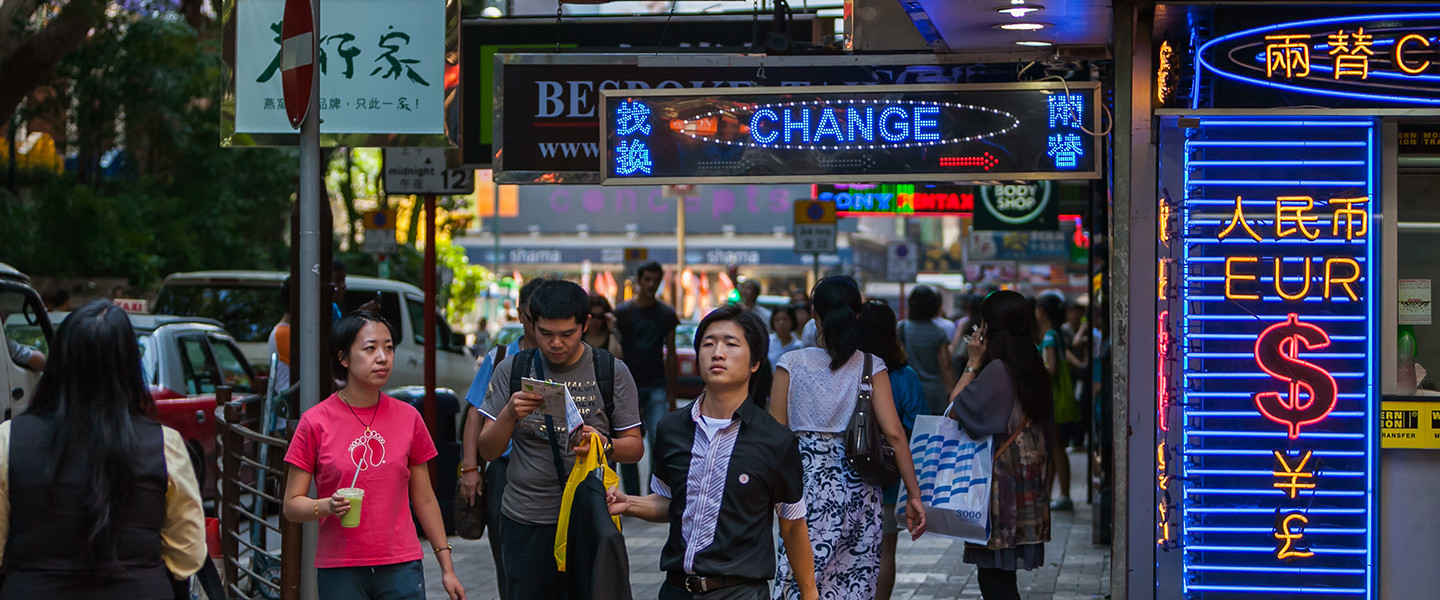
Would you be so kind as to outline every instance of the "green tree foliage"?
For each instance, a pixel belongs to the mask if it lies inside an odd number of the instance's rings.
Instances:
[[[282,269],[289,263],[285,235],[298,176],[298,157],[293,150],[220,148],[220,101],[224,85],[219,39],[203,39],[177,15],[113,19],[61,64],[57,74],[68,84],[69,118],[74,127],[79,168],[65,174],[36,180],[17,197],[0,191],[0,239],[6,240],[0,258],[27,272],[59,276],[124,275],[135,285],[151,286],[169,272],[218,268]],[[102,175],[103,162],[108,151],[116,162]]]

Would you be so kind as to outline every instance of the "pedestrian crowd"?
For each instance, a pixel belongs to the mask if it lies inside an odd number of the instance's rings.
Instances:
[[[657,295],[666,274],[658,263],[638,266],[634,298],[616,306],[572,282],[534,277],[523,286],[514,307],[524,335],[485,354],[466,397],[457,498],[462,509],[481,508],[502,599],[629,598],[629,572],[615,514],[670,525],[661,557],[662,599],[815,599],[890,598],[900,531],[917,540],[928,526],[908,437],[919,415],[946,415],[972,436],[995,439],[988,544],[967,544],[964,560],[977,566],[984,599],[1018,599],[1016,571],[1041,567],[1050,533],[1050,511],[1072,509],[1065,446],[1083,443],[1087,370],[1099,332],[1084,325],[1084,307],[1047,294],[1034,299],[1003,289],[969,299],[958,323],[941,316],[942,295],[926,285],[911,289],[903,319],[884,300],[867,300],[853,278],[825,277],[787,306],[759,306],[759,287],[752,280],[741,285],[740,301],[706,314],[694,330],[695,361],[704,389],[696,398],[678,399],[677,312]],[[0,533],[4,538],[0,600],[51,595],[80,598],[169,598],[206,558],[198,485],[180,436],[154,420],[154,403],[138,375],[139,351],[127,318],[107,300],[82,305],[60,326],[29,410],[0,426]],[[331,367],[342,388],[301,415],[286,456],[282,514],[295,522],[318,521],[315,561],[321,598],[425,598],[422,563],[427,553],[439,562],[443,588],[452,599],[465,599],[426,464],[439,454],[417,410],[385,393],[399,336],[381,314],[361,308],[333,322]],[[854,461],[857,407],[869,409],[877,442],[893,453],[893,471],[882,482]],[[581,510],[576,464],[608,473],[618,463],[620,484],[596,492],[591,511]]]

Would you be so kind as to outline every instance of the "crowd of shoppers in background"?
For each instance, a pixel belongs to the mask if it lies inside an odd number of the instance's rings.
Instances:
[[[554,535],[546,522],[559,489],[544,436],[516,429],[531,400],[505,386],[520,350],[537,343],[532,330],[553,341],[558,354],[545,353],[545,369],[588,361],[594,348],[616,357],[635,409],[611,421],[593,405],[587,412],[587,424],[601,432],[621,466],[623,487],[610,491],[611,512],[672,524],[660,567],[668,574],[661,598],[889,598],[894,587],[895,559],[901,528],[917,539],[926,529],[908,439],[918,415],[945,415],[974,436],[993,436],[996,446],[990,543],[966,547],[965,560],[978,565],[984,598],[1017,598],[1015,572],[1042,566],[1052,510],[1072,509],[1066,445],[1082,445],[1093,355],[1102,347],[1100,330],[1085,323],[1085,306],[1052,293],[1030,298],[1009,290],[963,297],[955,321],[945,318],[941,292],[927,285],[913,286],[903,300],[903,318],[886,300],[864,300],[857,282],[846,276],[824,278],[809,292],[791,293],[788,305],[761,305],[759,284],[742,280],[736,304],[715,310],[699,323],[694,340],[704,393],[674,405],[676,312],[658,294],[666,273],[651,261],[635,270],[635,298],[612,309],[603,296],[589,295],[586,313],[537,312],[535,296],[522,293],[517,305],[527,333],[496,359],[498,379],[483,369],[471,391],[488,390],[475,427],[466,426],[461,488],[479,502],[501,494],[502,523],[491,526],[492,547],[505,547],[501,598],[525,598],[510,587],[529,580],[527,591],[563,594],[544,545],[523,540]],[[902,483],[885,490],[863,481],[844,459],[843,435],[866,373],[882,434],[897,454]],[[738,485],[727,465],[752,474],[774,469],[761,487]],[[570,285],[578,304],[581,291],[573,284],[549,282],[540,298]],[[781,534],[779,548],[770,549],[769,529],[777,516]],[[469,470],[483,463],[493,457],[483,486]],[[895,518],[901,485],[907,488],[904,523]],[[633,446],[612,442],[633,426]],[[644,461],[651,475],[643,483],[633,463]],[[516,472],[516,454],[535,464]],[[729,590],[722,596],[704,596],[694,590]],[[567,449],[561,469],[574,460],[576,449]],[[569,385],[587,385],[582,378],[564,377]],[[757,451],[768,462],[751,466]],[[558,341],[573,334],[574,346]],[[536,318],[550,324],[536,330]]]
[[[900,530],[919,539],[928,525],[908,439],[919,415],[945,415],[970,434],[995,440],[989,542],[965,546],[964,560],[977,566],[984,599],[1019,599],[1015,572],[1043,565],[1053,510],[1073,509],[1066,446],[1083,446],[1091,397],[1101,384],[1098,365],[1108,346],[1101,323],[1086,322],[1086,305],[1049,292],[1030,299],[1011,290],[965,297],[956,322],[942,315],[943,295],[931,286],[913,286],[899,311],[884,300],[866,300],[854,278],[834,275],[789,295],[788,304],[763,307],[757,281],[741,281],[738,302],[712,311],[695,327],[695,365],[704,389],[697,398],[676,398],[678,312],[660,298],[665,270],[652,260],[634,271],[635,297],[617,306],[573,282],[537,277],[525,283],[514,306],[523,335],[485,353],[465,400],[457,501],[485,506],[500,598],[582,598],[558,563],[555,542],[567,478],[574,464],[598,450],[621,467],[621,485],[606,491],[609,512],[671,525],[659,567],[667,574],[660,598],[837,599],[891,597]],[[167,598],[206,558],[198,485],[180,436],[154,420],[154,403],[138,372],[139,350],[127,318],[107,299],[77,308],[60,326],[47,361],[24,361],[43,371],[31,408],[0,426],[0,537],[4,538],[0,600],[57,593],[76,598]],[[282,510],[288,520],[320,522],[315,561],[321,598],[424,598],[422,559],[437,559],[443,588],[452,600],[467,597],[455,570],[427,464],[439,454],[416,409],[381,392],[389,382],[397,333],[371,306],[339,316],[332,327],[332,367],[339,389],[302,414],[288,448]],[[844,435],[862,389],[870,393],[880,433],[895,452],[900,483],[885,489],[862,478],[846,459]],[[563,384],[580,418],[581,437],[542,408],[543,398],[520,384],[526,377]],[[272,332],[271,349],[281,360],[274,374],[287,386],[288,317]],[[901,485],[906,490],[903,522],[896,517]]]

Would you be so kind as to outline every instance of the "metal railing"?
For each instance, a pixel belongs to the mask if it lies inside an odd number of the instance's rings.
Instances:
[[[285,479],[283,460],[289,441],[260,433],[248,426],[256,415],[246,415],[241,402],[230,402],[230,389],[217,389],[217,402],[222,406],[223,418],[218,424],[221,462],[220,492],[221,546],[224,557],[223,570],[226,597],[265,600],[299,600],[301,526],[284,518],[282,492]],[[271,551],[269,543],[272,534],[280,535],[280,552]],[[268,517],[273,511],[276,515],[273,520]]]

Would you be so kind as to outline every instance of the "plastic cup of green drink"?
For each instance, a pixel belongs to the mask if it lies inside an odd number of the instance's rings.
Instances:
[[[361,511],[364,494],[364,490],[360,488],[349,487],[337,490],[337,495],[348,500],[350,504],[349,510],[341,516],[341,523],[342,527],[351,528],[358,527],[361,519]]]

